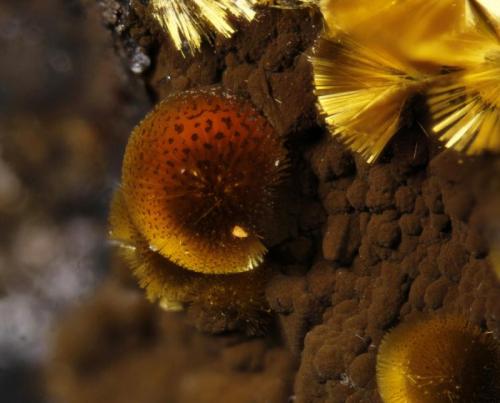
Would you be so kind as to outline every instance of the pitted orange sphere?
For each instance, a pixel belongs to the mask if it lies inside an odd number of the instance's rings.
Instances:
[[[243,272],[253,269],[261,262],[266,249],[261,240],[265,228],[272,216],[276,187],[283,174],[286,156],[282,141],[264,117],[247,102],[221,92],[208,90],[184,93],[164,99],[133,131],[126,149],[122,174],[122,191],[131,221],[149,244],[149,248],[182,267],[197,272],[218,274]]]

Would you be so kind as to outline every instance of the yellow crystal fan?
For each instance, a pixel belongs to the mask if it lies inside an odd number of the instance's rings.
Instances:
[[[377,360],[377,383],[383,403],[488,403],[497,401],[500,391],[500,351],[498,341],[489,333],[482,332],[480,328],[469,323],[461,317],[436,317],[426,320],[411,321],[399,325],[385,336],[380,345]]]
[[[433,131],[440,134],[440,139],[445,142],[446,147],[464,151],[468,154],[477,154],[486,150],[500,152],[500,60],[491,60],[484,63],[473,70],[451,74],[442,84],[433,86],[429,92],[429,105],[434,121]]]
[[[454,58],[460,56],[456,48],[448,48],[443,45],[449,37],[469,32],[483,23],[483,16],[494,12],[489,8],[484,7],[475,0],[374,0],[369,2],[362,0],[321,0],[320,4],[330,35],[335,35],[339,32],[347,32],[352,38],[370,48],[382,49],[406,63],[411,63],[420,70],[432,73],[439,69],[445,60],[450,57]]]
[[[251,21],[255,15],[253,7],[257,4],[258,0],[150,0],[149,7],[152,15],[162,28],[168,33],[177,49],[184,52],[185,47],[193,54],[200,49],[203,39],[211,37],[211,32],[215,32],[229,38],[236,30],[230,19],[232,17],[245,19]]]
[[[319,40],[310,59],[313,67],[315,88],[320,108],[325,116],[326,121],[332,128],[333,135],[337,136],[353,150],[360,153],[370,163],[374,162],[401,125],[401,115],[410,97],[420,90],[423,82],[418,72],[400,62],[388,54],[365,47],[344,35],[336,39],[323,38]]]

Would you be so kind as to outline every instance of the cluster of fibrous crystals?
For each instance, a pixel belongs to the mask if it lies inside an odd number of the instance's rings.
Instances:
[[[469,402],[482,403],[495,402],[500,394],[500,350],[498,342],[491,334],[483,332],[479,327],[469,323],[461,317],[436,317],[431,319],[419,320],[401,324],[385,336],[379,348],[377,360],[377,381],[380,394],[384,403],[464,403]]]
[[[249,296],[255,290],[262,290],[263,269],[257,269],[263,259],[266,249],[262,241],[270,224],[278,185],[282,178],[287,162],[282,140],[266,120],[249,103],[219,90],[211,89],[174,95],[161,102],[134,130],[128,142],[123,164],[121,187],[116,191],[111,212],[111,238],[118,242],[150,299],[160,300],[163,306],[173,308],[184,302],[206,300],[212,305],[221,300],[232,306],[258,300]]]
[[[443,75],[428,91],[428,104],[433,120],[432,131],[438,134],[447,147],[452,148],[471,154],[478,154],[485,151],[500,152],[500,45],[493,36],[486,33],[465,38],[456,43],[462,51],[464,68],[459,68],[448,74]]]
[[[360,152],[368,162],[374,162],[405,120],[403,112],[414,95],[421,94],[427,96],[433,122],[429,132],[434,132],[449,147],[470,153],[500,150],[500,117],[499,108],[500,78],[498,72],[500,65],[498,34],[500,3],[486,0],[403,0],[388,2],[383,0],[368,2],[360,0],[320,0],[319,4],[325,18],[325,32],[314,48],[311,58],[319,106],[334,135],[338,136],[355,151]]]
[[[369,162],[375,161],[400,125],[400,116],[408,98],[423,85],[418,73],[389,55],[361,45],[345,35],[334,40],[324,39],[319,40],[315,49],[315,55],[311,59],[314,65],[314,81],[316,92],[321,109],[325,115],[325,120],[334,129],[336,134],[349,146],[358,152]]]
[[[213,31],[228,38],[233,35],[236,30],[230,18],[241,18],[251,22],[255,15],[254,6],[259,2],[256,0],[150,0],[149,5],[152,16],[169,35],[177,49],[184,53],[194,53],[200,49],[203,39],[211,39]]]

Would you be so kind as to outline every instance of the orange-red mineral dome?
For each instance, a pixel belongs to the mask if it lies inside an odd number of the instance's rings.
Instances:
[[[168,98],[160,103],[133,131],[126,149],[122,174],[122,191],[131,221],[148,243],[149,248],[182,267],[201,273],[233,273],[251,270],[261,262],[265,251],[261,238],[272,219],[276,187],[283,174],[286,158],[282,140],[263,116],[256,111],[250,103],[216,90],[185,92]]]

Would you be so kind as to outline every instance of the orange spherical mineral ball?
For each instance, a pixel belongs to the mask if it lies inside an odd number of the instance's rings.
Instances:
[[[170,97],[163,101],[135,128],[128,143],[123,164],[122,189],[130,218],[151,249],[186,269],[204,273],[235,273],[251,270],[261,262],[266,249],[261,241],[266,226],[272,218],[276,187],[282,177],[286,159],[283,143],[268,122],[247,102],[215,90],[187,92]]]

